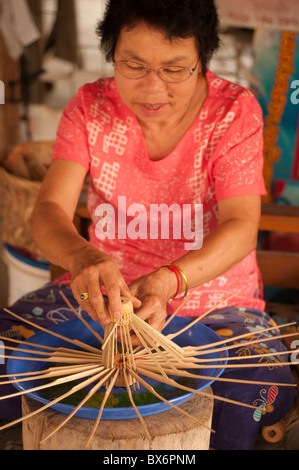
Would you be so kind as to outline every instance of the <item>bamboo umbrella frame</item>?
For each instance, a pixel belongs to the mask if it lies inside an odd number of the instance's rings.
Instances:
[[[172,377],[184,377],[206,380],[210,378],[199,372],[210,369],[215,369],[215,361],[223,369],[230,368],[269,367],[268,363],[246,363],[248,359],[261,359],[278,356],[278,362],[271,362],[271,366],[290,366],[289,362],[279,356],[287,356],[295,351],[263,353],[251,356],[226,357],[224,352],[229,350],[296,335],[296,332],[272,336],[271,331],[278,330],[277,326],[261,329],[253,333],[244,334],[204,345],[179,347],[173,339],[194,326],[199,321],[233,297],[236,293],[219,303],[176,333],[165,335],[154,328],[134,314],[132,303],[126,298],[122,298],[123,314],[121,320],[113,320],[105,327],[103,339],[76,310],[60,290],[61,296],[77,317],[90,331],[98,343],[99,349],[76,339],[71,339],[51,330],[42,327],[20,317],[9,309],[3,309],[14,317],[64,341],[70,343],[71,347],[53,347],[9,338],[10,343],[18,343],[19,347],[5,346],[9,350],[28,353],[28,356],[18,356],[15,360],[25,360],[49,363],[49,367],[41,370],[16,374],[12,377],[6,374],[0,376],[0,385],[30,381],[37,381],[37,386],[0,397],[3,400],[71,382],[78,381],[71,389],[32,412],[1,427],[1,431],[43,411],[86,387],[91,386],[87,394],[57,428],[45,437],[42,442],[46,440],[68,422],[101,387],[105,387],[105,393],[91,432],[86,443],[86,448],[91,441],[100,423],[103,411],[114,386],[125,387],[130,402],[138,418],[148,440],[153,441],[144,419],[141,415],[134,401],[134,391],[142,386],[157,398],[201,425],[207,427],[197,419],[163,397],[147,382],[146,377],[187,392],[210,397],[207,392],[182,385]],[[289,384],[225,378],[213,377],[214,381],[275,386],[296,387],[296,384]],[[256,406],[214,395],[213,399],[235,404],[239,406],[257,409]],[[164,327],[168,325],[191,296],[179,305]],[[132,332],[138,337],[141,346],[133,348],[131,341]],[[208,353],[224,353],[216,359],[203,357]],[[294,322],[279,326],[283,328],[297,324]],[[268,337],[260,338],[256,336],[268,332]],[[1,354],[0,357],[9,359],[10,355]],[[52,380],[44,383],[45,378]],[[230,364],[233,359],[236,363]],[[8,339],[0,336],[0,339]]]

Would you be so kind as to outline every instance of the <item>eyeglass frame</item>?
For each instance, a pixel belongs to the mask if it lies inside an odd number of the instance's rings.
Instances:
[[[170,65],[172,66],[161,66],[155,69],[150,68],[138,62],[127,60],[112,61],[112,65],[115,69],[119,71],[117,68],[117,64],[120,63],[132,63],[138,65],[144,69],[145,71],[145,75],[141,77],[136,78],[130,77],[128,77],[119,72],[122,76],[130,80],[139,80],[146,77],[150,72],[156,72],[159,78],[163,81],[167,83],[181,83],[189,79],[195,72],[199,62],[199,56],[195,65],[193,68],[187,68],[189,67]],[[182,69],[188,70],[190,76],[183,80],[177,81],[172,81],[164,80],[161,76],[159,72],[162,68],[163,69],[169,67],[179,67]]]

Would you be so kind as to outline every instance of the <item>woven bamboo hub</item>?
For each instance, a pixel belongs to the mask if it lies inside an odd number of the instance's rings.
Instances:
[[[121,387],[125,387],[126,385],[124,377],[124,371],[129,367],[136,370],[132,344],[131,345],[130,332],[130,328],[129,326],[132,321],[132,318],[134,314],[133,304],[127,297],[121,297],[122,307],[123,313],[121,319],[112,319],[111,323],[105,327],[104,343],[102,347],[103,353],[102,362],[105,367],[109,369],[113,369],[117,368],[119,371],[118,377],[115,382],[115,386]],[[131,385],[136,381],[130,380],[129,386]],[[109,381],[106,385],[109,385]]]
[[[113,323],[117,322],[118,326],[122,327],[130,324],[134,312],[133,311],[133,305],[131,301],[127,298],[125,297],[121,297],[121,301],[123,310],[123,314],[121,318],[116,320],[114,318],[112,321]]]
[[[118,387],[125,387],[126,383],[124,375],[125,372],[128,367],[133,367],[135,370],[135,362],[133,357],[130,357],[127,353],[124,357],[122,354],[116,354],[114,358],[114,367],[118,369],[119,373],[117,378],[115,382],[115,386]],[[134,385],[136,382],[129,374],[128,381],[128,385]]]

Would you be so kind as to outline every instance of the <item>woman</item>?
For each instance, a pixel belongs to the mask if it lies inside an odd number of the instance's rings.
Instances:
[[[220,300],[241,289],[241,298],[251,305],[263,306],[261,302],[254,298],[258,283],[254,253],[260,210],[260,194],[264,194],[262,175],[262,121],[260,111],[253,97],[245,91],[218,80],[213,74],[206,75],[208,59],[218,45],[217,18],[213,2],[182,2],[171,2],[109,2],[105,20],[98,27],[108,60],[113,60],[116,80],[101,80],[80,90],[66,110],[59,129],[53,164],[44,183],[32,220],[33,235],[47,259],[71,272],[74,297],[81,305],[80,293],[89,293],[83,307],[93,318],[104,324],[110,321],[104,303],[100,285],[104,286],[108,296],[111,311],[116,318],[121,312],[120,295],[130,296],[136,307],[142,306],[138,314],[160,329],[165,319],[167,302],[177,291],[177,279],[175,273],[160,265],[170,262],[177,264],[186,275],[190,288],[204,285],[224,274],[243,259],[242,277],[250,276],[250,286],[238,285],[236,269],[228,281],[230,285],[222,290],[214,285],[209,290],[218,290]],[[180,241],[173,243],[136,240],[106,240],[102,243],[96,237],[95,209],[102,203],[111,203],[118,214],[118,196],[126,196],[126,204],[141,203],[147,207],[155,203],[204,204],[205,242],[200,250],[184,251]],[[91,175],[89,206],[94,223],[90,230],[91,245],[79,237],[71,222],[85,177],[89,170]],[[107,166],[111,173],[111,182],[101,184]],[[115,262],[120,254],[122,258],[122,275]],[[253,116],[250,124],[246,118],[249,112]],[[148,253],[142,266],[142,252]],[[203,36],[207,44],[201,45]],[[134,170],[134,182],[130,177]],[[209,153],[211,158],[202,158]]]
[[[66,108],[59,127],[53,161],[42,187],[32,218],[32,229],[35,240],[48,260],[71,273],[71,290],[76,301],[92,318],[104,325],[110,322],[110,316],[121,317],[121,295],[132,299],[137,314],[158,330],[162,329],[167,314],[174,306],[168,300],[185,298],[189,288],[192,296],[179,313],[189,317],[201,315],[210,307],[222,301],[225,308],[209,319],[209,325],[217,330],[225,328],[234,333],[246,331],[248,320],[253,330],[270,321],[264,313],[255,250],[260,212],[260,200],[265,191],[262,174],[263,125],[261,111],[255,99],[247,90],[219,78],[208,70],[209,60],[219,45],[217,12],[213,0],[153,0],[109,0],[103,21],[97,26],[102,49],[114,67],[114,77],[83,86]],[[216,437],[212,444],[215,448],[251,448],[260,423],[247,424],[252,418],[252,411],[241,413],[215,404]],[[87,174],[89,174],[88,205],[92,220],[88,242],[78,234],[72,222],[77,203]],[[168,236],[157,236],[156,222],[169,221]],[[190,236],[174,236],[179,224],[194,234],[193,244]],[[228,413],[237,415],[238,424],[227,433]],[[285,414],[292,404],[293,395],[290,391],[281,412]],[[168,217],[174,204],[182,219]],[[160,214],[152,211],[162,204],[166,210]],[[104,293],[108,296],[110,312],[106,308]],[[225,387],[216,386],[217,393],[222,394]],[[241,391],[233,387],[238,400]],[[259,387],[248,400],[258,395]]]

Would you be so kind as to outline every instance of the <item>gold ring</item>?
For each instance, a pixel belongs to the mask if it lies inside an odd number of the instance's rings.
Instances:
[[[80,294],[80,299],[83,301],[87,300],[88,298],[89,297],[87,292],[83,293]]]

